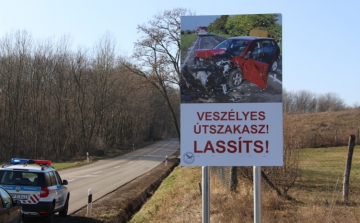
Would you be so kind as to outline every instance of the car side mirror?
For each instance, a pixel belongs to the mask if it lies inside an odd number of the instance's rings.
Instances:
[[[4,201],[5,206],[7,209],[11,208],[14,204],[7,201]]]
[[[21,201],[19,200],[17,200],[14,202],[15,206],[21,206]]]
[[[63,180],[62,185],[68,185],[68,181],[67,180]]]

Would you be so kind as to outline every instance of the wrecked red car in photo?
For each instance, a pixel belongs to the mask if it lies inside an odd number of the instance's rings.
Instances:
[[[265,90],[267,86],[267,80],[268,72],[273,72],[277,69],[280,58],[280,49],[274,39],[262,37],[240,36],[226,39],[212,49],[203,49],[195,50],[194,66],[191,69],[195,78],[200,81],[207,91],[213,90],[215,87],[222,86],[224,93],[229,86],[230,89],[239,87],[244,80],[251,82]]]

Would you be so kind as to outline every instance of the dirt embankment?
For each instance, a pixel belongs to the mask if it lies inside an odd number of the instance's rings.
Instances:
[[[162,163],[154,169],[103,197],[93,202],[92,207],[92,213],[91,217],[86,217],[87,209],[86,207],[65,218],[55,216],[55,223],[92,223],[115,222],[127,222],[141,207],[148,198],[154,193],[161,183],[171,172],[175,167],[179,165],[179,161],[178,157],[181,150],[177,150],[167,161]]]

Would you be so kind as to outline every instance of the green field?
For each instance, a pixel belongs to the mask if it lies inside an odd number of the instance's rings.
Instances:
[[[296,187],[291,191],[295,191],[296,197],[301,200],[308,201],[314,200],[316,201],[333,203],[331,202],[342,201],[342,191],[345,168],[348,154],[348,147],[330,147],[328,148],[313,148],[301,149],[300,156],[300,177],[297,182]],[[359,182],[360,178],[360,154],[359,152],[360,146],[356,146],[354,150],[350,175],[349,198],[355,202],[360,202],[359,193],[360,195],[360,186]]]

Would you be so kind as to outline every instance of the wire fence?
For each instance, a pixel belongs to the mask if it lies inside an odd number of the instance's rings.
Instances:
[[[217,178],[217,179],[221,184],[224,188],[229,188],[230,190],[231,180],[231,172],[230,174],[231,167],[210,167],[210,173]]]
[[[229,167],[210,167],[210,173],[214,176],[215,176],[217,180],[221,183],[222,186],[230,191],[232,191],[236,189],[238,183],[237,168],[238,167],[231,167],[227,166]]]
[[[290,192],[291,196],[299,200],[305,199],[307,201],[326,203],[334,203],[345,200],[344,193],[346,169],[349,164],[350,166],[348,174],[349,201],[360,202],[360,152],[359,138],[354,135],[340,137],[338,133],[338,142],[341,142],[342,146],[334,147],[322,147],[302,149],[298,149],[299,155],[298,167],[299,171],[295,182],[291,187]],[[211,173],[223,187],[230,191],[236,189],[239,180],[243,180],[244,169],[248,179],[252,178],[252,167],[210,167]],[[350,142],[350,137],[354,137],[354,141],[355,149],[349,158]],[[268,167],[263,167],[262,170],[266,171]]]

